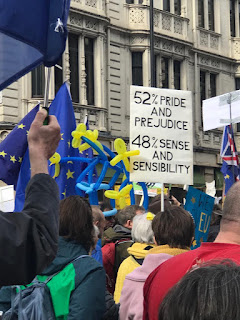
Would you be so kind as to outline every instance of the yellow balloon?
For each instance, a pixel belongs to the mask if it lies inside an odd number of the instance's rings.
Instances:
[[[126,152],[127,151],[125,142],[122,139],[118,138],[114,141],[114,146],[118,154],[122,154]]]

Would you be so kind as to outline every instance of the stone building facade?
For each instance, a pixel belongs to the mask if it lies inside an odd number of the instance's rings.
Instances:
[[[122,137],[128,143],[129,129],[129,86],[133,84],[150,86],[150,65],[149,0],[72,0],[68,24],[69,35],[65,52],[61,60],[52,70],[50,90],[50,102],[63,81],[68,81],[70,85],[77,122],[83,122],[85,114],[89,115],[90,127],[98,129],[100,133],[100,140],[113,149],[112,141],[117,137]],[[201,100],[240,88],[240,44],[239,17],[240,1],[236,0],[154,0],[154,27],[155,37],[154,41],[156,70],[156,87],[189,90],[193,93],[194,149],[194,181],[196,187],[204,187],[205,181],[209,182],[215,179],[220,190],[221,182],[219,149],[221,145],[222,130],[202,131]],[[45,68],[39,67],[0,93],[0,141],[30,109],[43,100]],[[236,138],[240,149],[240,134],[236,133]],[[236,124],[236,131],[240,129]]]

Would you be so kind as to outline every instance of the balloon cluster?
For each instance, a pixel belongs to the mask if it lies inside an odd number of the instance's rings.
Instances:
[[[104,145],[98,141],[98,131],[87,130],[86,125],[82,123],[77,126],[76,130],[72,132],[72,148],[78,148],[80,153],[90,148],[93,149],[96,155],[92,158],[77,157],[66,157],[61,159],[59,154],[55,153],[50,160],[51,165],[55,164],[55,172],[54,177],[58,176],[60,172],[60,164],[67,161],[78,161],[87,163],[87,167],[81,172],[76,181],[76,193],[83,196],[83,192],[87,194],[91,205],[98,205],[98,190],[105,190],[105,196],[110,199],[111,206],[115,209],[103,213],[106,216],[111,216],[116,214],[117,210],[115,207],[115,200],[119,200],[119,205],[122,209],[125,205],[125,198],[129,193],[130,195],[131,204],[135,204],[135,197],[132,182],[130,182],[129,177],[130,166],[129,157],[141,154],[139,150],[127,151],[125,143],[122,139],[118,138],[114,141],[114,145],[117,155]],[[139,184],[142,188],[144,197],[143,206],[147,211],[148,205],[148,194],[146,184],[140,181]],[[93,182],[93,174],[97,164],[102,164],[102,170],[96,182]],[[109,168],[113,169],[115,171],[109,183],[102,183]],[[118,192],[113,190],[116,182],[122,173],[124,177]],[[87,182],[83,181],[87,178]]]

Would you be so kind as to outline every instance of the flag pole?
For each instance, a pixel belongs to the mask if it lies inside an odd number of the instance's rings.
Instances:
[[[232,96],[230,92],[229,95],[229,104],[230,120],[230,125],[231,131],[232,141],[233,139],[233,134],[232,119],[232,113],[231,104]],[[233,152],[232,155],[232,175],[233,185],[235,182],[235,176],[234,167]],[[231,151],[232,153],[232,150]]]
[[[49,66],[47,69],[47,75],[45,79],[46,79],[45,85],[44,100],[43,108],[49,112],[48,106],[49,96],[50,79],[51,73],[51,69]],[[44,121],[45,126],[47,123],[48,125],[48,116]]]

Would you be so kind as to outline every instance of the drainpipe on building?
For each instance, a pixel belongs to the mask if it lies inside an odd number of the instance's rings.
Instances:
[[[110,26],[108,26],[107,29],[107,77],[106,81],[107,91],[106,89],[107,95],[107,100],[106,98],[107,104],[107,132],[111,132],[111,128],[110,109]],[[109,16],[109,0],[106,0],[106,12],[108,18]]]

